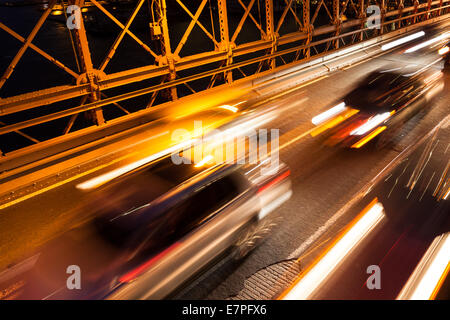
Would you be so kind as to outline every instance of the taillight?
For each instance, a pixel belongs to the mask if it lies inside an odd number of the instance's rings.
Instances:
[[[260,193],[265,190],[282,181],[287,178],[290,174],[291,173],[290,170],[287,170],[280,174],[281,175],[276,176],[272,179],[267,182],[258,189],[257,193]]]

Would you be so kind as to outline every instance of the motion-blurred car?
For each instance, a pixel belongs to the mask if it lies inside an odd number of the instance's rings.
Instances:
[[[81,214],[88,216],[83,223],[47,244],[41,251],[37,260],[25,279],[24,289],[19,299],[157,299],[166,297],[227,253],[239,257],[245,256],[268,230],[270,218],[265,216],[290,197],[291,192],[288,167],[281,163],[269,174],[262,174],[257,165],[220,164],[208,166],[186,164],[174,165],[168,157],[153,164],[114,179],[90,194],[92,200],[82,206]],[[77,289],[72,270],[80,270],[81,288]]]
[[[450,67],[450,42],[448,42],[448,43],[441,47],[438,51],[439,54],[443,56],[445,69]]]
[[[310,134],[314,137],[320,135],[323,139],[324,144],[330,146],[340,146],[354,148],[360,148],[373,139],[377,140],[377,146],[382,147],[401,129],[402,125],[423,109],[430,108],[429,103],[433,97],[443,89],[442,74],[440,70],[430,69],[424,71],[407,74],[394,71],[376,71],[371,73],[350,92],[336,102],[334,107],[314,117],[311,122],[317,126]]]

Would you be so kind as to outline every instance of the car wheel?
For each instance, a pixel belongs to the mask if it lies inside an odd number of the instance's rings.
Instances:
[[[258,222],[255,214],[255,219],[251,222],[250,226],[243,231],[236,242],[232,251],[233,259],[239,260],[245,257],[255,248],[261,243],[262,243],[271,230],[276,225],[274,221],[269,218],[266,218]]]

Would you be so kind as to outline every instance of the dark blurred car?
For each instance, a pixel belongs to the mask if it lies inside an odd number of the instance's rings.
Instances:
[[[288,199],[291,193],[289,176],[290,172],[285,165],[279,164],[270,175],[262,174],[256,165],[221,164],[202,168],[186,164],[174,165],[168,157],[147,168],[143,168],[116,179],[91,194],[93,200],[82,206],[80,214],[94,216],[77,227],[47,244],[41,251],[34,266],[26,275],[24,289],[18,299],[157,299],[166,297],[226,253],[230,253],[237,257],[245,256],[255,245],[268,228],[266,214]],[[69,265],[80,269],[81,289],[69,289],[66,281],[70,281]]]
[[[376,137],[380,148],[395,135],[402,126],[406,122],[420,111],[430,107],[428,103],[439,92],[443,89],[442,74],[441,70],[430,70],[407,74],[394,71],[376,71],[371,73],[350,92],[338,101],[334,107],[320,114],[311,120],[317,126],[311,133],[312,137],[321,135],[325,145],[332,146],[336,145],[358,149]]]

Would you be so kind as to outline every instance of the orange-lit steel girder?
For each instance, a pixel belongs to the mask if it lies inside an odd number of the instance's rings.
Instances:
[[[303,20],[302,18],[303,27],[303,31],[307,33],[308,37],[306,43],[308,44],[312,41],[313,27],[311,23],[310,22],[310,0],[303,0],[302,3],[302,12]],[[310,47],[308,46],[303,52],[305,59],[308,59],[310,56]]]
[[[265,0],[266,25],[266,38],[264,39],[271,41],[272,45],[270,49],[270,53],[273,54],[272,53],[276,52],[277,40],[278,36],[276,32],[274,30],[274,13],[273,4],[272,0]],[[276,60],[274,59],[270,59],[269,61],[270,69],[274,69],[276,66]]]
[[[87,111],[92,112],[96,124],[100,125],[109,119],[103,119],[102,108],[114,106],[128,114],[129,112],[117,103],[150,94],[150,103],[141,107],[154,106],[158,92],[167,92],[165,101],[177,99],[182,85],[194,92],[225,83],[231,83],[239,78],[277,67],[277,59],[285,63],[308,59],[312,56],[363,40],[369,36],[364,25],[367,20],[365,9],[370,4],[374,4],[374,0],[319,0],[315,6],[308,0],[198,0],[193,4],[184,0],[170,0],[171,7],[167,8],[166,0],[137,0],[124,24],[109,10],[105,3],[94,0],[90,0],[91,5],[120,29],[114,41],[99,65],[94,65],[91,58],[92,46],[88,43],[83,21],[79,28],[72,31],[76,56],[80,69],[61,62],[65,60],[50,55],[48,50],[33,44],[34,39],[49,15],[56,1],[50,1],[48,9],[44,12],[28,36],[23,37],[0,21],[0,28],[23,44],[6,70],[0,72],[3,76],[0,81],[0,117],[57,103],[67,104],[62,110],[32,119],[0,126],[0,135],[13,132],[27,136],[21,130],[62,118],[69,118],[65,133],[69,132],[77,115]],[[76,82],[9,97],[2,95],[1,87],[13,74],[16,65],[21,61],[28,47],[76,79]],[[450,0],[416,0],[412,6],[404,7],[404,0],[399,0],[395,8],[387,7],[385,0],[380,0],[375,3],[380,6],[382,23],[381,33],[389,31],[389,26],[394,23],[397,28],[426,19],[449,14]],[[108,73],[108,66],[120,60],[118,48],[122,46],[127,36],[138,44],[148,56],[148,62],[144,65],[123,71]],[[160,31],[156,37],[158,41],[138,37],[131,29],[137,17],[146,7],[153,8],[156,19],[149,21],[150,27]],[[189,18],[186,28],[177,43],[173,41],[169,12],[175,6]],[[204,49],[199,53],[182,55],[187,51],[197,31],[205,35]],[[241,36],[249,26],[258,32],[257,39],[243,41]],[[207,85],[203,89],[193,88],[192,83],[203,79]],[[153,81],[152,85],[139,89],[131,86],[149,80]],[[209,8],[211,27],[202,20]],[[70,0],[69,4],[84,6],[84,0]],[[115,89],[125,87],[129,88],[126,93],[115,93]],[[214,31],[214,20],[218,24],[220,31],[217,35]],[[237,23],[229,24],[231,15],[238,18]],[[80,103],[73,104],[74,98],[82,99]],[[32,142],[39,142],[35,137],[29,137]],[[201,66],[202,72],[194,71]],[[275,14],[275,1],[278,9]],[[290,29],[286,25],[296,26]],[[214,13],[212,7],[218,8]]]
[[[366,20],[366,12],[365,1],[363,0],[359,0],[358,7],[358,17],[360,21],[360,30],[361,30],[359,34],[359,41],[362,41],[364,37],[363,28],[364,30],[364,24]],[[400,15],[402,11],[400,9],[399,13]]]
[[[340,0],[333,0],[333,23],[336,27],[335,37],[336,35],[337,37],[340,33],[341,25],[340,4]],[[339,47],[339,43],[340,39],[338,39],[334,41],[334,48],[338,49]]]
[[[230,43],[229,34],[229,30],[227,10],[227,0],[218,0],[218,11],[220,30],[220,45],[219,50],[226,53],[225,66],[232,64],[232,58],[233,54],[232,49],[233,49]],[[227,83],[231,83],[233,80],[232,71],[224,72],[224,77]]]
[[[81,81],[89,84],[90,90],[88,101],[94,102],[100,99],[100,92],[97,85],[98,80],[101,74],[95,70],[92,62],[91,55],[83,19],[78,22],[79,26],[73,30],[75,41],[75,47],[77,50],[78,60],[80,63],[81,70],[83,73],[81,77]],[[97,125],[101,125],[105,122],[101,108],[90,110],[89,114]],[[84,0],[71,0],[70,4],[78,6],[80,8],[84,6]]]
[[[159,60],[159,64],[167,65],[169,70],[168,81],[172,81],[176,79],[175,62],[175,56],[177,56],[180,50],[186,36],[190,33],[190,29],[195,22],[196,18],[193,19],[190,24],[178,47],[176,49],[175,53],[172,52],[170,41],[168,24],[167,19],[167,11],[166,0],[152,0],[152,5],[155,10],[156,21],[153,21],[154,24],[158,24],[161,29],[161,36],[159,37],[160,45],[160,50],[161,54]],[[178,96],[176,87],[172,87],[168,89],[170,99],[173,100],[177,99]],[[198,10],[201,12],[201,9]]]

